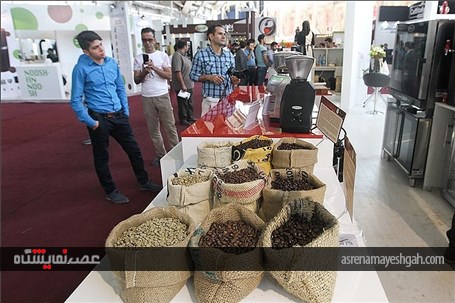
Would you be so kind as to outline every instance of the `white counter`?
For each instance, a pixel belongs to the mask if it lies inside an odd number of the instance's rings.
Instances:
[[[337,275],[336,284],[333,298],[333,302],[389,302],[376,271],[364,271],[360,272],[348,271],[339,271]],[[361,233],[356,224],[352,222],[346,211],[344,193],[332,167],[327,165],[326,160],[315,165],[314,174],[327,185],[324,203],[324,207],[339,219],[340,225],[340,234],[354,234],[360,246],[365,246]],[[106,266],[106,256],[102,261],[83,281],[70,296],[66,302],[123,302],[119,296],[119,289],[112,273],[108,271],[96,270]],[[240,302],[294,302],[295,298],[286,292],[266,274],[259,286]],[[167,175],[170,171],[174,172],[182,167],[194,167],[197,162],[197,157],[195,153],[183,155],[181,142],[176,147],[163,158],[161,164],[163,175]],[[171,302],[195,302],[193,279],[191,277],[187,283]],[[155,207],[165,206],[167,191],[166,186],[155,198],[145,210]],[[333,148],[333,145],[321,145],[321,149]],[[321,154],[328,154],[328,150],[323,150]],[[169,172],[165,172],[168,167]]]
[[[16,68],[18,79],[21,90],[21,99],[26,100],[61,100],[66,99],[62,75],[61,65],[57,62],[52,64],[26,64],[18,66]]]

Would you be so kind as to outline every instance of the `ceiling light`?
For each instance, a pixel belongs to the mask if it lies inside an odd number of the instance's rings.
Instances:
[[[144,15],[143,14],[137,22],[136,25],[140,27],[146,27],[150,25],[149,21],[146,19]]]

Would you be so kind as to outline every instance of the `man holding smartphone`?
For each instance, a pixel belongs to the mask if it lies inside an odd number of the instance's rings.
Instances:
[[[155,49],[156,40],[155,37],[155,31],[149,27],[141,29],[141,37],[145,52],[135,57],[133,70],[134,72],[134,82],[137,84],[142,84],[141,90],[144,113],[151,139],[155,149],[157,157],[152,161],[152,165],[156,166],[160,166],[160,159],[167,153],[161,131],[161,124],[163,127],[169,143],[169,150],[179,143],[179,139],[175,124],[175,120],[168,89],[168,80],[170,80],[172,75],[171,70],[171,66],[168,55],[161,51]]]

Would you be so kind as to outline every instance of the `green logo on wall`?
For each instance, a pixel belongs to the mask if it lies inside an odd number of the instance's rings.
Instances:
[[[38,22],[34,14],[28,10],[23,8],[15,7],[11,9],[11,13],[14,25],[15,30],[37,30],[38,28]]]

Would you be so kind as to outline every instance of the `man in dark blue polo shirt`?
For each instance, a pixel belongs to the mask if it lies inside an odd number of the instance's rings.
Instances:
[[[95,169],[100,183],[106,194],[106,199],[117,204],[129,203],[129,199],[119,192],[112,178],[108,164],[109,160],[109,136],[113,137],[122,147],[129,157],[134,173],[139,184],[139,189],[158,192],[163,188],[151,182],[145,169],[142,154],[129,123],[129,107],[122,77],[117,62],[113,59],[105,55],[102,39],[98,34],[92,31],[84,31],[78,34],[76,38],[83,52],[73,70],[72,77],[71,106],[80,121],[86,124],[92,144]]]

